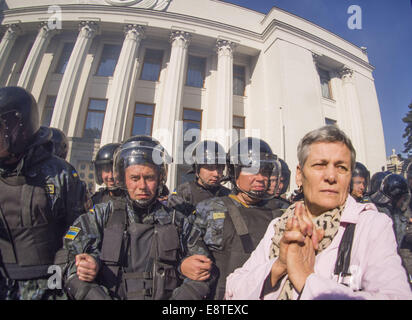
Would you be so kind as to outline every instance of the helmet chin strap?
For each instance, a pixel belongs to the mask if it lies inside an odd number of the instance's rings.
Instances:
[[[269,195],[266,191],[268,190],[262,192],[262,196],[259,196],[250,192],[251,191],[246,191],[242,189],[235,183],[234,184],[236,189],[241,192],[244,193],[253,199],[258,200],[269,200],[274,198],[275,197],[274,193],[273,195]],[[266,197],[263,195],[267,195]]]

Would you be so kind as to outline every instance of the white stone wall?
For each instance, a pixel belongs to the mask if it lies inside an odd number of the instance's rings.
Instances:
[[[37,45],[37,55],[32,54],[36,72],[25,71],[31,91],[39,103],[41,113],[48,95],[58,95],[62,84],[70,91],[53,118],[53,124],[64,129],[71,140],[72,149],[67,158],[73,162],[91,160],[99,145],[130,136],[135,102],[155,104],[153,131],[163,128],[171,129],[175,120],[181,120],[183,107],[202,110],[202,135],[208,129],[219,127],[230,128],[233,115],[245,116],[246,131],[259,130],[260,137],[267,141],[277,155],[286,160],[292,171],[292,190],[295,186],[294,175],[297,163],[296,150],[298,142],[308,131],[323,125],[326,117],[337,121],[338,126],[351,136],[358,152],[358,157],[373,173],[386,164],[383,130],[371,66],[361,49],[326,30],[287,12],[274,8],[267,15],[217,0],[195,0],[175,0],[163,11],[139,10],[137,5],[126,7],[111,6],[106,0],[32,0],[29,6],[26,0],[5,0],[7,6],[0,30],[3,36],[10,24],[19,25],[17,37],[7,42],[4,36],[0,45],[0,60],[4,68],[0,75],[0,85],[17,85],[24,63],[24,53],[39,34],[39,22],[46,21],[51,16],[47,11],[48,5],[62,5],[63,29]],[[130,41],[117,73],[112,77],[95,77],[104,43],[124,45],[125,38],[124,27],[128,24],[141,25],[145,37]],[[69,81],[54,72],[65,42],[74,42],[79,39],[79,22],[95,21],[96,29],[91,38],[83,41],[83,52],[76,53],[83,59],[71,68],[78,74]],[[91,98],[108,99],[109,117],[105,119],[104,138],[100,141],[83,141],[81,137],[86,119],[88,103]],[[159,80],[155,82],[139,80],[145,48],[165,50]],[[185,87],[187,54],[206,58],[206,75],[204,88]],[[231,95],[231,68],[233,64],[244,65],[246,72],[246,88],[244,97]],[[322,98],[317,63],[330,70],[332,99]],[[174,48],[170,39],[171,32],[177,30],[187,34],[187,47],[182,49]],[[169,173],[169,183],[173,189],[175,169]],[[177,147],[173,142],[166,146],[171,154]],[[127,63],[130,74],[118,71]],[[225,52],[221,55],[215,50],[218,43]],[[116,110],[116,104],[122,104],[122,109]],[[224,141],[227,147],[231,144]]]

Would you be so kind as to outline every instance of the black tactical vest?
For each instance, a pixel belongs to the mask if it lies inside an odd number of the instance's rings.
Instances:
[[[265,207],[257,207],[249,208],[236,206],[229,197],[222,198],[229,213],[224,222],[223,231],[223,249],[212,251],[216,265],[219,271],[219,277],[213,299],[218,300],[222,300],[224,296],[227,276],[235,270],[243,265],[260,242],[264,235],[270,222],[275,218],[280,216],[283,212],[279,210],[275,210]]]
[[[114,209],[104,230],[103,240],[100,259],[104,262],[99,276],[101,284],[109,289],[111,295],[116,299],[139,300],[161,300],[168,299],[174,290],[180,283],[176,267],[177,263],[180,244],[177,228],[173,223],[164,225],[154,222],[154,224],[128,223],[126,203],[117,199],[114,203]]]
[[[91,199],[94,205],[101,203],[105,203],[111,200],[114,200],[118,197],[122,195],[121,191],[119,190],[113,190],[111,191],[107,188],[102,188],[96,192],[92,195]]]
[[[21,176],[15,176],[6,178],[0,178],[0,246],[1,258],[0,265],[7,278],[17,280],[23,280],[40,278],[48,275],[47,271],[49,266],[55,264],[64,264],[67,260],[67,255],[64,250],[58,251],[62,246],[62,238],[65,231],[65,222],[52,219],[51,206],[46,192],[56,192],[54,185],[46,185],[41,181]]]
[[[227,196],[228,195],[230,191],[222,186],[219,186],[213,189],[206,189],[197,184],[195,181],[189,181],[188,184],[190,191],[190,203],[195,207],[199,202],[215,197]]]

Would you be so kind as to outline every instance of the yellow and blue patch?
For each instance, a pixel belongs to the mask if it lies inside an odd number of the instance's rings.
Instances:
[[[75,227],[71,226],[68,231],[64,237],[65,239],[74,240],[78,234],[81,230],[80,228]]]

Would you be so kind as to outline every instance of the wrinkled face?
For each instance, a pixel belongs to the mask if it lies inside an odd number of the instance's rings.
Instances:
[[[256,173],[257,170],[252,168],[242,168],[236,181],[237,186],[242,190],[248,192],[264,193],[268,189],[269,179],[271,173],[271,169],[262,168]]]
[[[366,182],[364,177],[357,176],[352,178],[353,189],[352,190],[351,195],[355,197],[356,198],[362,198],[366,189]]]
[[[218,186],[223,176],[223,172],[225,167],[224,165],[214,164],[205,164],[200,166],[198,175],[200,179],[199,183],[203,184],[204,183],[210,186]]]
[[[324,212],[335,208],[344,204],[347,198],[351,179],[351,154],[349,149],[344,143],[338,142],[317,142],[309,146],[309,153],[303,168],[297,167],[296,178],[296,182],[298,186],[303,185],[304,198],[305,203],[311,213],[317,216]]]
[[[115,183],[113,175],[112,166],[108,165],[103,167],[101,172],[102,178],[103,183],[108,187],[112,187],[116,184]]]
[[[149,202],[156,196],[158,184],[158,174],[155,166],[147,164],[143,165],[133,165],[126,168],[125,173],[125,181],[127,189],[129,195],[132,200],[140,200]]]

